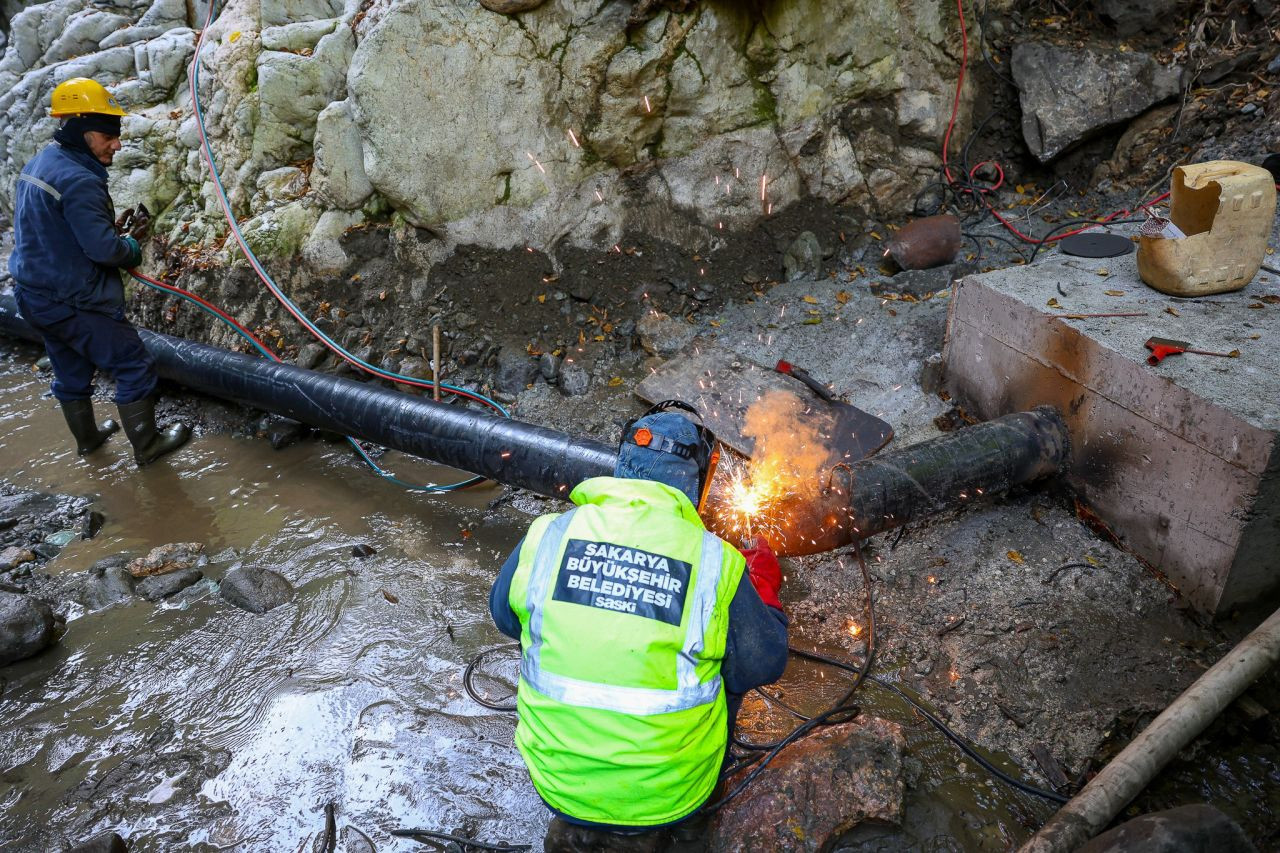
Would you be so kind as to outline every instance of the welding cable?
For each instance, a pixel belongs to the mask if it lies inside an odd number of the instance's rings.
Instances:
[[[349,352],[317,326],[283,291],[266,270],[247,242],[234,215],[215,161],[198,95],[201,54],[208,29],[214,18],[215,4],[211,3],[197,42],[194,55],[188,71],[188,85],[201,145],[201,154],[206,163],[217,200],[237,244],[258,277],[289,314],[328,349],[353,366],[375,377],[419,388],[433,389],[437,386],[433,381],[414,378],[375,366]],[[503,406],[485,395],[443,382],[439,384],[440,390],[482,403],[507,418],[511,415]]]
[[[433,841],[442,841],[460,845],[464,848],[473,848],[478,850],[495,851],[502,853],[515,853],[532,850],[532,845],[526,844],[497,844],[482,842],[463,836],[423,829],[397,829],[389,831],[391,836],[402,837],[428,844]]]
[[[489,656],[519,648],[520,643],[509,643],[486,650],[475,656],[469,663],[464,671],[462,680],[464,689],[471,699],[486,708],[497,711],[508,712],[513,712],[517,710],[517,704],[505,704],[490,700],[482,695],[474,686],[473,680],[476,669]]]
[[[1015,778],[1001,770],[983,756],[965,739],[929,710],[919,701],[893,683],[872,674],[866,680],[879,687],[894,693],[909,704],[954,744],[991,774],[1007,784],[1029,794],[1059,803],[1065,803],[1070,799],[1054,792],[1038,788]],[[862,669],[853,664],[815,651],[789,646],[789,652],[800,658],[829,665],[855,674]]]
[[[262,356],[278,363],[283,361],[249,330],[224,311],[212,303],[189,291],[153,278],[134,269],[127,272],[136,280],[154,289],[179,298],[194,305],[224,323],[255,348]],[[379,476],[407,490],[441,493],[459,490],[484,482],[484,477],[473,477],[457,483],[442,485],[431,484],[419,485],[403,481],[379,465],[352,436],[345,436],[348,442],[367,465]]]

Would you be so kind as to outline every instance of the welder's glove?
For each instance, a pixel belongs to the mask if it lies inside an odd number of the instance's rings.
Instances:
[[[759,536],[751,543],[751,547],[742,549],[750,581],[764,604],[781,610],[782,606],[778,597],[782,581],[782,572],[777,558],[768,542],[763,536]]]
[[[132,269],[137,267],[142,261],[142,250],[138,240],[131,236],[124,236],[123,239],[130,248],[130,253],[123,265],[125,269]]]

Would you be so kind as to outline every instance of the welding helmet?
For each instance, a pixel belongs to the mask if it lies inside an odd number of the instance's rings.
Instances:
[[[621,478],[654,480],[680,490],[701,510],[720,455],[714,434],[702,423],[700,414],[693,406],[678,400],[668,400],[656,404],[640,417],[631,419],[624,427],[614,475]],[[671,409],[688,412],[699,420],[693,421]]]
[[[90,114],[123,117],[126,113],[115,98],[99,82],[83,77],[77,77],[66,80],[55,87],[51,95],[51,107],[48,115],[55,118],[66,118],[74,116]]]

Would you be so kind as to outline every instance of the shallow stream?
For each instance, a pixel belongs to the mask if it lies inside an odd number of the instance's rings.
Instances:
[[[343,445],[309,441],[275,452],[266,441],[222,435],[197,435],[187,448],[146,469],[135,470],[120,435],[91,460],[76,457],[44,375],[31,372],[32,350],[23,350],[0,366],[0,476],[25,489],[95,497],[107,523],[93,541],[76,540],[44,568],[54,574],[82,571],[101,558],[172,542],[202,542],[211,559],[201,583],[157,605],[141,600],[94,613],[71,610],[66,636],[44,655],[7,667],[0,679],[0,850],[56,850],[111,828],[130,840],[135,851],[192,850],[292,851],[313,849],[325,824],[325,804],[335,804],[340,851],[425,849],[388,832],[412,826],[539,846],[547,819],[512,744],[513,716],[480,708],[461,690],[461,670],[478,652],[506,642],[487,617],[487,591],[497,568],[528,520],[487,506],[501,491],[492,485],[453,495],[410,494],[371,475]],[[988,777],[896,699],[870,686],[861,697],[864,709],[904,724],[908,747],[907,830],[864,828],[841,850],[1007,850],[1025,838],[1053,809]],[[294,602],[264,615],[246,613],[219,599],[215,580],[242,562],[273,568],[296,585]],[[797,662],[780,684],[789,701],[813,712],[843,692],[844,674]],[[744,705],[743,725],[755,738],[787,730],[795,721],[755,698]],[[403,477],[444,478],[450,473],[398,456],[392,466]],[[352,557],[352,546],[364,543],[377,551],[365,560]],[[507,658],[487,669],[510,676],[515,670]]]

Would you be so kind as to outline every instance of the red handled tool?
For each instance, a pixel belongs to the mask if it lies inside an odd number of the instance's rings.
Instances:
[[[833,444],[833,452],[838,453],[841,460],[856,461],[874,454],[893,438],[893,429],[887,422],[835,397],[831,390],[812,376],[805,370],[785,360],[779,360],[774,368],[776,372],[790,376],[800,381],[827,404],[826,409],[834,418],[830,437]]]
[[[826,402],[835,402],[835,397],[828,387],[817,381],[804,369],[796,366],[785,360],[779,359],[775,367],[776,372],[792,376],[800,381]]]
[[[1238,358],[1240,354],[1237,349],[1227,353],[1207,351],[1193,348],[1189,342],[1156,337],[1148,338],[1145,345],[1152,353],[1147,359],[1148,364],[1154,366],[1158,364],[1166,357],[1183,353],[1232,358]]]

